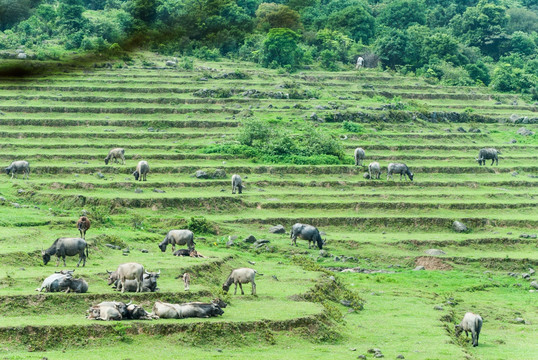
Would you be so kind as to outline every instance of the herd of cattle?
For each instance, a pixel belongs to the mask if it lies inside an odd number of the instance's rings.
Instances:
[[[91,307],[87,312],[87,319],[104,320],[114,320],[131,319],[146,320],[164,318],[178,319],[192,317],[209,317],[222,315],[226,304],[217,298],[210,303],[194,302],[179,304],[174,304],[156,301],[150,314],[139,305],[114,301],[102,302]],[[108,284],[120,292],[158,292],[157,281],[161,272],[147,272],[141,264],[132,262],[119,265],[116,271],[108,271]],[[62,258],[65,267],[65,257],[79,255],[78,265],[85,266],[88,255],[88,248],[85,238],[86,232],[90,227],[90,220],[83,215],[77,223],[81,238],[57,238],[50,247],[42,252],[43,264],[47,264],[53,255],[57,256],[56,267]],[[83,278],[74,278],[74,270],[62,270],[47,277],[36,291],[84,293],[88,291],[88,284]],[[164,239],[158,246],[162,252],[166,252],[167,246],[171,244],[173,255],[180,256],[202,257],[195,249],[194,234],[191,230],[182,229],[169,231]],[[317,227],[298,223],[293,225],[290,234],[291,244],[297,246],[297,238],[307,240],[310,248],[312,243],[321,249],[325,243]],[[248,268],[239,268],[232,271],[222,286],[223,292],[228,292],[231,285],[235,285],[235,295],[238,284],[243,295],[242,283],[252,283],[252,295],[256,295],[256,287],[255,280],[256,270]],[[456,326],[456,336],[463,332],[471,332],[473,346],[477,346],[483,319],[479,315],[467,313],[461,323]],[[390,163],[387,168],[387,181],[394,174],[398,174],[413,181],[413,174],[405,163]],[[15,174],[24,173],[23,179],[29,179],[30,170],[28,161],[15,161],[4,171],[13,178]],[[487,160],[492,160],[491,166],[496,161],[498,166],[498,150],[491,148],[480,149],[477,161],[480,165],[485,165]],[[121,148],[111,149],[105,160],[106,166],[112,160],[125,164],[125,150]],[[146,177],[149,172],[149,164],[145,161],[140,161],[133,173],[135,180],[146,181]],[[382,171],[379,162],[373,162],[368,165],[367,179],[379,179]],[[242,193],[243,187],[241,177],[235,173],[232,177],[232,194]],[[366,153],[361,147],[354,151],[355,165],[361,167]],[[185,290],[189,291],[190,274],[186,273],[182,277]],[[187,249],[174,250],[176,245],[186,245]]]

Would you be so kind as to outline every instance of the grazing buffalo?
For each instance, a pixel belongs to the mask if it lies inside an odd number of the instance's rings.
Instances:
[[[184,289],[185,291],[189,291],[189,288],[191,277],[189,273],[184,273],[182,277],[184,284]]]
[[[136,292],[141,292],[143,282],[144,268],[141,264],[135,263],[125,263],[120,265],[119,265],[118,269],[114,272],[107,271],[109,274],[108,284],[111,285],[117,280],[116,290],[120,290],[121,287],[121,293],[125,293],[126,288],[125,284],[126,280],[136,280],[137,285]]]
[[[358,147],[360,148],[356,148],[354,152],[355,166],[362,166],[362,161],[365,157],[365,152],[362,148]]]
[[[393,178],[392,174],[400,174],[400,182],[402,179],[402,174],[407,181],[407,176],[412,182],[413,180],[414,174],[410,171],[406,164],[400,163],[390,163],[388,166],[387,176],[387,180],[389,180],[389,176],[392,180]]]
[[[146,177],[149,172],[149,166],[147,162],[145,161],[140,161],[137,166],[135,172],[134,170],[133,175],[135,179],[135,181],[147,181]]]
[[[244,292],[242,288],[242,284],[251,282],[252,286],[252,295],[256,295],[256,285],[254,280],[255,278],[256,270],[249,268],[239,268],[233,270],[222,287],[225,292],[229,292],[228,291],[232,282],[235,286],[234,296],[237,292],[237,286],[238,284],[241,290],[241,294],[244,295]]]
[[[368,170],[369,178],[372,179],[380,179],[381,171],[380,164],[377,162],[373,162],[368,165]]]
[[[91,225],[90,220],[85,216],[81,216],[77,222],[77,227],[80,233],[81,238],[85,239],[85,235],[87,231],[90,227]]]
[[[219,316],[223,314],[224,312],[219,306],[212,303],[196,303],[174,304],[159,302],[155,302],[152,313],[160,318],[170,318],[174,319],[191,318],[195,317],[200,318],[206,318]]]
[[[465,331],[467,337],[470,330],[472,337],[472,343],[474,347],[478,346],[478,341],[483,321],[480,315],[474,314],[468,311],[464,316],[463,320],[460,324],[455,326],[455,330],[456,336],[460,335],[462,331]]]
[[[490,160],[491,158],[492,162],[491,164],[492,166],[495,161],[497,166],[498,164],[498,154],[500,154],[501,153],[494,148],[484,148],[479,151],[479,153],[478,158],[474,159],[477,161],[480,166],[485,165],[486,165],[486,160]]]
[[[30,170],[29,163],[26,161],[14,161],[9,166],[5,168],[5,171],[7,175],[11,174],[11,179],[13,179],[14,175],[18,173],[23,173],[23,180],[26,176],[26,179],[28,179]]]
[[[113,158],[116,164],[120,158],[122,160],[122,164],[125,164],[125,159],[124,155],[125,151],[123,148],[115,148],[110,150],[107,156],[104,160],[106,165],[108,165],[109,161]]]
[[[194,235],[192,231],[188,230],[170,230],[162,242],[158,245],[162,252],[165,252],[168,244],[172,245],[172,251],[175,252],[175,245],[187,245],[190,250],[194,249],[195,244],[194,240]]]
[[[64,266],[66,266],[65,257],[68,256],[72,256],[79,255],[79,260],[77,264],[77,268],[79,266],[81,261],[83,261],[83,266],[85,266],[86,260],[88,257],[88,249],[87,244],[85,240],[81,238],[57,238],[51,247],[44,251],[42,251],[42,257],[45,266],[49,262],[52,255],[57,255],[57,262],[56,266],[59,266],[60,256],[63,260]]]
[[[240,176],[236,174],[235,173],[232,177],[232,194],[236,194],[236,190],[239,194],[242,194],[242,190],[243,188],[242,184],[242,180]]]
[[[159,290],[157,286],[157,279],[160,275],[160,271],[158,272],[150,272],[152,273],[145,272],[143,277],[142,288],[142,292],[155,292]],[[125,280],[125,292],[136,292],[138,284],[136,280]],[[120,279],[115,280],[112,286],[117,288],[118,283]]]
[[[318,248],[321,250],[325,242],[323,241],[319,232],[317,228],[313,226],[297,223],[292,226],[290,233],[290,237],[292,240],[291,244],[297,246],[296,241],[297,237],[302,238],[300,239],[308,240],[309,244],[309,248],[311,248],[311,244],[317,243]]]

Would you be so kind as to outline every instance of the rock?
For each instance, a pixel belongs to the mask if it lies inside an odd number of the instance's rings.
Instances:
[[[358,359],[366,359],[366,355],[362,355],[364,354],[360,355],[359,354]]]
[[[272,278],[277,281],[279,281],[279,280],[276,275],[272,275]]]
[[[27,54],[23,52],[22,52],[18,54],[17,57],[19,59],[25,59],[27,58]]]
[[[340,300],[340,302],[343,306],[350,307],[351,307],[352,303],[351,301],[347,300]]]
[[[381,353],[375,353],[374,356],[374,358],[382,358],[385,356]]]
[[[363,174],[363,178],[368,179],[370,179],[370,176],[368,172],[366,172]]]
[[[437,310],[442,311],[443,309],[443,307],[436,305],[438,306],[434,306],[434,310]]]
[[[121,250],[121,247],[116,245],[108,244],[109,243],[105,244],[106,247],[117,250]]]
[[[522,127],[518,129],[516,133],[519,135],[526,136],[531,136],[535,134],[534,132],[529,130],[524,127]]]
[[[12,206],[16,208],[21,208],[21,205],[18,203],[12,202],[14,203],[11,203]]]
[[[208,174],[205,171],[199,170],[197,172],[196,170],[195,176],[196,178],[207,179],[209,178]]]
[[[220,169],[215,169],[215,170],[212,176],[214,178],[225,178],[226,176],[226,172],[222,169],[218,168]]]
[[[372,348],[370,349],[366,352],[371,353],[377,353],[379,352],[380,354],[381,350],[377,348]]]
[[[310,116],[310,120],[316,121],[320,121],[321,119],[314,111]]]
[[[412,271],[416,271],[425,270],[425,267],[423,266],[418,266]]]
[[[481,130],[477,128],[470,128],[469,131],[471,133],[481,133]]]
[[[252,235],[250,235],[242,241],[244,241],[244,242],[252,244],[256,242],[256,238]]]
[[[521,274],[521,277],[528,280],[529,278],[530,280],[530,274],[526,273],[522,273],[524,274]]]
[[[530,238],[530,235],[528,234],[522,233],[524,234],[520,234],[520,237],[523,238]]]
[[[516,139],[515,139],[511,139],[509,143],[513,144],[518,142],[517,141]]]
[[[424,251],[427,255],[434,256],[438,256],[447,254],[443,251],[438,249],[429,249],[425,251]]]
[[[100,171],[96,173],[97,178],[102,179],[105,177]]]
[[[157,188],[155,188],[154,187],[153,192],[160,193],[165,193],[165,191]]]
[[[269,230],[270,233],[281,234],[287,233],[286,232],[285,228],[281,225],[275,225],[277,226],[272,226]]]
[[[537,238],[537,234],[532,234],[531,233],[530,238],[535,239]]]
[[[536,288],[534,289],[538,289],[538,281],[532,281],[530,284],[530,286]]]
[[[141,249],[140,251],[143,253],[147,253],[150,252],[146,249]]]
[[[232,241],[233,241],[239,238],[238,237],[237,235],[231,235],[227,238]]]
[[[525,320],[522,318],[518,317],[514,319],[514,322],[522,324],[525,324]]]
[[[168,59],[165,63],[165,65],[170,67],[174,67],[178,64],[176,62],[169,60]]]
[[[535,270],[533,268],[529,268],[529,273],[531,276],[535,274]]]
[[[234,245],[234,241],[233,240],[229,240],[226,242],[226,246],[229,247],[233,246]]]
[[[22,194],[26,191],[23,189],[18,189],[17,192],[18,194]]]
[[[509,119],[511,122],[515,122],[519,120],[522,117],[516,114],[512,114],[509,118]]]
[[[468,230],[467,226],[463,224],[464,223],[458,221],[454,221],[453,223],[453,227],[454,231],[459,232],[464,232]]]
[[[253,265],[257,264],[253,261],[248,261],[249,264]]]
[[[0,202],[5,202],[6,200],[6,198],[2,196],[0,196]]]
[[[519,175],[520,174],[516,171],[513,171],[511,174],[511,176],[515,177]]]
[[[319,256],[322,257],[329,257],[330,255],[327,251],[322,249],[322,250],[319,251]]]
[[[459,132],[466,133],[467,131],[462,127],[458,127],[456,130]]]
[[[498,101],[494,103],[496,104],[494,105],[502,105],[502,102]]]
[[[335,256],[333,259],[333,261],[337,262],[341,261],[341,258],[339,256]]]
[[[400,354],[395,358],[400,359],[405,359],[405,357],[401,354]]]

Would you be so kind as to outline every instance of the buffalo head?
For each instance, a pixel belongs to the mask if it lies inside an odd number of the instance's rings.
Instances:
[[[132,174],[134,177],[136,182],[137,180],[138,182],[139,176],[140,176],[138,171],[134,171]]]
[[[411,172],[410,171],[408,175],[410,179],[412,182],[413,180],[414,174]]]
[[[108,165],[109,161],[109,158],[108,157],[104,159],[105,165]]]
[[[227,293],[230,287],[230,286],[225,283],[226,284],[223,284],[222,288],[225,293]]]
[[[42,251],[42,258],[45,266],[50,261],[51,257],[51,256],[44,251]]]
[[[7,167],[3,170],[5,171],[7,175],[9,175],[11,171],[11,167]]]
[[[118,280],[118,276],[117,271],[111,272],[107,270],[107,272],[109,275],[108,281],[108,285],[112,285],[113,284]]]

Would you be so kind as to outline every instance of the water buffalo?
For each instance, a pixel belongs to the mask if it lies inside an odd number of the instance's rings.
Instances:
[[[88,284],[85,280],[81,278],[76,278],[78,279],[71,279],[69,283],[69,287],[66,292],[85,293],[88,291]]]
[[[381,171],[380,164],[377,162],[373,162],[368,165],[368,170],[369,178],[372,179],[380,179]]]
[[[88,249],[87,244],[85,240],[81,238],[57,238],[51,247],[44,251],[42,251],[42,257],[45,266],[50,260],[51,256],[56,254],[57,258],[57,262],[56,266],[59,266],[60,256],[63,260],[64,266],[66,266],[65,257],[68,256],[72,256],[79,255],[79,260],[77,264],[77,268],[79,266],[81,261],[83,261],[83,266],[85,266],[86,260],[88,257]]]
[[[256,285],[254,280],[255,278],[256,270],[249,268],[239,268],[233,270],[222,287],[225,292],[229,292],[228,291],[232,282],[235,286],[234,296],[237,292],[238,283],[241,290],[241,294],[244,295],[244,292],[242,288],[242,284],[251,282],[252,286],[252,295],[256,295]]]
[[[85,216],[81,216],[77,222],[77,227],[80,233],[81,238],[85,239],[85,235],[87,231],[90,227],[91,225],[90,220]]]
[[[108,284],[113,284],[118,279],[116,290],[120,290],[121,287],[121,292],[124,293],[126,289],[125,284],[126,280],[136,280],[137,285],[136,292],[141,292],[142,288],[143,280],[144,268],[141,264],[135,263],[125,263],[120,265],[115,272],[106,271],[109,273],[109,277]]]
[[[127,308],[131,303],[126,304],[122,302],[112,301],[98,303],[97,307],[112,307],[116,309],[121,314],[122,318],[128,318],[129,314]]]
[[[189,273],[184,273],[182,277],[184,284],[184,289],[185,291],[189,291],[189,288],[191,277]]]
[[[407,181],[407,176],[412,182],[413,180],[414,174],[410,171],[406,164],[400,163],[390,163],[388,166],[387,176],[387,180],[389,180],[389,177],[393,179],[393,174],[400,174],[400,182],[402,179],[402,174]]]
[[[242,180],[240,176],[236,174],[235,173],[232,177],[232,194],[235,194],[237,190],[239,194],[242,194],[242,190],[243,188],[242,184]]]
[[[145,161],[140,161],[137,166],[135,172],[134,170],[133,175],[135,179],[135,181],[147,181],[146,177],[149,172],[149,166],[147,162]]]
[[[467,337],[470,330],[472,337],[472,343],[474,347],[478,346],[478,341],[483,321],[480,315],[474,314],[468,311],[464,316],[463,320],[460,324],[455,326],[455,332],[456,336],[460,335],[462,331],[465,331]]]
[[[142,288],[142,292],[155,292],[159,290],[157,286],[157,279],[160,275],[160,271],[158,272],[150,272],[152,273],[145,272],[143,277]],[[125,280],[125,292],[136,292],[138,284],[136,280]],[[111,285],[117,287],[119,280],[120,279],[116,279]]]
[[[151,314],[144,310],[141,306],[134,304],[129,304],[127,307],[128,319],[139,320],[147,320],[158,319],[159,317],[155,315]]]
[[[51,275],[45,279],[40,287],[35,290],[41,292],[44,288],[46,292],[58,292],[68,290],[70,285],[72,277],[72,272],[56,273]]]
[[[109,162],[113,158],[116,164],[120,158],[122,160],[122,164],[125,164],[125,159],[124,154],[125,150],[122,148],[113,148],[115,149],[111,149],[108,154],[104,161],[107,166]]]
[[[358,147],[360,148],[356,148],[354,152],[355,166],[362,166],[362,161],[365,157],[365,152],[362,148]]]
[[[157,301],[154,305],[152,313],[160,318],[168,318],[177,319],[197,317],[198,318],[206,318],[219,316],[223,314],[224,312],[219,306],[212,303],[196,303],[174,304],[166,303]]]
[[[321,238],[320,234],[317,228],[313,226],[297,223],[292,226],[290,233],[290,238],[292,239],[291,244],[297,246],[296,241],[297,237],[302,238],[300,239],[308,240],[309,244],[309,248],[311,248],[311,243],[317,243],[318,248],[322,249],[324,242]]]
[[[87,312],[87,319],[108,321],[113,320],[119,321],[123,318],[121,314],[116,307],[110,306],[92,306]]]
[[[492,166],[495,161],[497,166],[498,164],[498,154],[500,154],[501,153],[494,148],[484,148],[479,151],[479,153],[478,158],[474,159],[478,162],[479,166],[486,165],[486,160],[490,160],[491,158],[492,162],[491,164]]]
[[[29,163],[26,161],[14,161],[9,166],[5,168],[5,171],[7,175],[11,174],[11,179],[13,179],[14,175],[18,173],[23,173],[23,180],[26,176],[26,179],[28,179],[30,170]]]
[[[162,252],[165,252],[168,244],[172,244],[172,251],[175,252],[175,245],[187,245],[190,250],[194,249],[195,244],[194,240],[194,235],[192,231],[188,230],[170,230],[162,242],[158,245]]]

